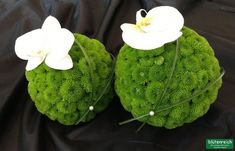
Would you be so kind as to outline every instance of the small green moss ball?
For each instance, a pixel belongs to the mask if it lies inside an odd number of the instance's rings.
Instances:
[[[53,69],[49,67],[44,63],[35,69],[31,71],[26,71],[26,77],[28,81],[28,91],[39,112],[46,115],[52,120],[56,120],[65,125],[71,125],[75,124],[88,109],[90,105],[92,105],[102,92],[106,86],[112,69],[112,60],[108,52],[106,51],[104,46],[98,41],[94,39],[90,39],[84,35],[78,34],[74,34],[75,37],[80,43],[84,48],[91,61],[93,71],[94,75],[93,83],[91,83],[91,79],[89,67],[84,55],[78,46],[74,43],[69,53],[73,61],[73,68],[69,70],[62,71]],[[90,120],[94,117],[96,113],[100,112],[105,109],[113,96],[113,91],[112,86],[109,86],[107,90],[101,99],[95,107],[93,111],[90,111],[87,115],[82,121],[85,122]],[[91,94],[93,90],[93,96],[91,100]]]
[[[179,52],[175,70],[166,93],[160,104],[160,96],[162,93],[166,84],[167,79],[171,70],[176,50],[176,42],[165,44],[163,47],[147,51],[141,50],[137,50],[125,44],[121,49],[117,59],[115,71],[115,89],[120,99],[123,106],[127,111],[131,112],[134,117],[138,117],[142,115],[147,114],[152,110],[155,105],[157,105],[154,116],[139,119],[139,121],[146,122],[151,125],[159,127],[164,127],[169,129],[173,129],[186,123],[190,123],[202,116],[207,112],[211,104],[216,100],[219,88],[221,87],[222,81],[221,79],[213,85],[210,89],[189,101],[158,113],[157,110],[163,107],[168,107],[181,101],[186,98],[190,97],[194,92],[199,91],[206,87],[209,83],[216,80],[220,75],[220,67],[218,61],[214,55],[214,52],[208,43],[206,39],[199,35],[194,31],[186,27],[182,29],[183,34],[179,39]]]

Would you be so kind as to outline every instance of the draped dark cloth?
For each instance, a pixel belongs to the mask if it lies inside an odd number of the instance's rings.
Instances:
[[[188,150],[192,151],[205,150],[205,138],[235,138],[235,1],[231,0],[118,0],[1,0],[0,3],[0,150],[3,151],[158,151],[175,151]],[[172,130],[168,130],[164,128],[158,128],[146,125],[139,133],[135,132],[140,124],[138,121],[119,127],[118,122],[131,118],[130,113],[126,112],[121,105],[117,96],[112,101],[108,108],[103,112],[97,115],[95,119],[90,122],[74,126],[64,126],[54,121],[49,120],[48,118],[37,111],[27,92],[27,82],[24,73],[25,71],[26,61],[21,60],[15,55],[14,48],[15,41],[17,37],[33,29],[40,28],[43,22],[48,15],[53,15],[58,19],[63,27],[68,29],[73,32],[78,32],[93,38],[97,39],[103,43],[109,52],[116,55],[123,44],[121,33],[120,25],[125,22],[130,23],[135,23],[135,15],[136,11],[142,8],[149,10],[154,6],[168,5],[176,7],[182,13],[185,18],[185,25],[195,30],[200,34],[206,37],[213,48],[221,66],[225,67],[226,73],[223,79],[223,84],[216,101],[211,107],[207,114],[192,123]]]

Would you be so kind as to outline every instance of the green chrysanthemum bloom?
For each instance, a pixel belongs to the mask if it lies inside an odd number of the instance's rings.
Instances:
[[[125,44],[121,49],[117,59],[115,71],[115,89],[119,97],[124,108],[131,113],[136,118],[148,113],[156,106],[155,110],[156,114],[148,118],[140,118],[139,121],[146,122],[151,125],[159,127],[165,127],[169,129],[175,128],[184,124],[185,123],[190,123],[202,116],[207,112],[210,106],[216,99],[220,87],[222,83],[221,79],[213,85],[205,92],[187,102],[178,105],[172,108],[160,112],[156,112],[160,109],[168,107],[182,100],[191,96],[196,92],[201,90],[220,76],[220,67],[218,61],[214,55],[214,51],[208,43],[206,39],[199,35],[191,29],[184,27],[182,30],[183,34],[179,39],[179,51],[174,73],[169,86],[162,101],[160,101],[160,97],[164,89],[171,70],[176,51],[176,42],[172,42],[164,45],[163,47],[147,51],[137,50]]]
[[[69,70],[63,70],[65,71],[51,69],[44,63],[35,69],[31,71],[26,71],[26,77],[29,82],[28,87],[29,93],[39,112],[46,115],[52,120],[56,120],[65,125],[72,125],[76,123],[81,118],[91,105],[95,102],[107,85],[109,79],[111,75],[112,65],[112,60],[108,52],[106,51],[104,46],[98,41],[94,39],[90,39],[83,35],[78,34],[74,34],[75,38],[84,48],[87,54],[91,61],[91,66],[93,73],[93,80],[91,80],[90,68],[87,61],[84,56],[84,55],[79,46],[75,42],[69,53],[72,58],[73,62],[73,68]],[[95,114],[105,109],[113,96],[113,90],[110,84],[103,96],[94,108],[94,110],[89,112],[82,120],[84,122],[88,121],[94,118]],[[91,100],[91,95],[93,96]]]

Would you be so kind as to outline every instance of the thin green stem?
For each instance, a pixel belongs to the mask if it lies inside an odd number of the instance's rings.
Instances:
[[[168,88],[170,84],[170,82],[174,73],[177,61],[179,49],[179,42],[177,38],[176,43],[176,49],[174,58],[172,66],[169,77],[168,78],[166,82],[166,86],[164,88],[163,92],[162,92],[160,97],[159,102],[156,103],[153,108],[152,111],[155,111],[156,107],[160,104],[161,104],[165,95],[165,92],[166,94]],[[148,117],[144,123],[143,121],[143,123],[137,130],[137,132],[141,130],[149,119]]]
[[[91,60],[87,54],[87,53],[83,46],[75,39],[75,42],[79,47],[82,51],[86,61],[88,64],[90,74],[89,72],[91,80],[91,94],[90,99],[93,99],[93,92],[94,94],[93,90],[94,76],[94,75],[92,67]]]
[[[163,108],[158,110],[154,113],[158,113],[172,108],[184,103],[188,102],[194,98],[200,95],[204,92],[205,92],[215,84],[224,76],[225,72],[225,71],[222,67],[222,70],[220,76],[214,81],[208,84],[205,88],[205,89],[199,91],[194,93],[191,97],[183,99],[182,101],[176,103],[171,105],[172,106],[166,107],[164,109],[164,105],[159,108]],[[122,124],[120,125],[126,124],[130,122],[132,122],[136,120],[140,119],[150,114],[143,114],[145,115],[141,115],[141,116],[130,119],[123,122],[121,122]],[[142,125],[136,130],[139,131],[144,125],[144,123],[142,123]]]
[[[94,102],[91,106],[93,106],[94,107],[102,97],[104,95],[108,88],[111,83],[112,79],[113,79],[115,64],[116,61],[114,56],[111,54],[110,54],[112,58],[113,61],[111,70],[110,75],[108,79],[108,81],[103,90],[99,96]],[[76,40],[75,41],[78,46],[79,46],[82,51],[87,62],[89,67],[91,79],[91,84],[93,87],[93,83],[94,75],[91,64],[91,61],[85,50],[80,43]],[[77,122],[76,125],[80,123],[86,116],[89,112],[90,111],[89,108],[87,110],[81,117]],[[92,90],[91,94],[92,94],[91,100],[95,99],[92,97],[94,96],[93,93],[93,88],[92,86]]]
[[[113,78],[114,73],[115,69],[115,65],[116,61],[114,56],[111,54],[110,54],[113,60],[112,66],[109,78],[108,77],[108,81],[105,87],[98,98],[97,99],[94,103],[93,106],[95,106],[105,93],[107,90],[109,86],[110,85]]]
[[[174,107],[184,103],[187,102],[188,102],[194,98],[205,92],[212,86],[222,78],[225,73],[225,71],[222,67],[222,71],[219,77],[214,81],[208,84],[205,88],[205,89],[202,90],[194,93],[191,97],[186,98],[181,101],[174,104],[168,107],[166,107],[162,109],[157,110],[156,113],[167,110]]]
[[[78,125],[85,117],[89,112],[89,111],[88,109],[76,123],[75,125]]]
[[[170,84],[170,82],[174,73],[177,61],[179,49],[179,43],[177,38],[176,45],[176,50],[174,59],[170,73],[170,74],[167,80],[166,85],[163,92],[162,92],[161,96],[159,100],[160,100],[159,103],[156,103],[153,109],[154,111],[155,109],[157,106],[157,105],[161,104],[167,90]]]
[[[146,114],[145,114],[138,117],[127,120],[119,123],[119,125],[123,125],[131,122],[145,117],[150,115],[148,114],[150,113]]]

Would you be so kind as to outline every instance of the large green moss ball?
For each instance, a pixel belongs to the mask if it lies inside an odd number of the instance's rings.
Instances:
[[[90,39],[83,35],[78,34],[74,34],[75,37],[80,43],[84,48],[87,54],[91,61],[92,68],[94,75],[93,82],[91,79],[90,72],[90,68],[80,48],[75,42],[69,53],[73,61],[73,68],[68,70],[60,71],[62,70],[56,70],[49,67],[44,63],[35,69],[31,71],[26,71],[26,77],[28,81],[28,91],[39,112],[46,115],[52,120],[56,120],[65,125],[72,125],[76,123],[84,114],[88,109],[90,105],[92,105],[102,92],[106,86],[112,69],[112,60],[108,52],[106,51],[104,46],[98,41],[94,39]],[[94,117],[96,113],[101,111],[105,109],[110,101],[113,95],[113,91],[110,85],[107,90],[101,99],[95,107],[93,111],[90,111],[87,115],[82,121],[85,122],[90,120]],[[93,98],[90,97],[93,92]]]
[[[171,129],[182,125],[185,123],[190,123],[202,116],[207,112],[211,104],[216,100],[219,88],[221,87],[222,81],[221,79],[212,86],[205,92],[187,102],[183,103],[163,111],[157,113],[158,109],[164,106],[168,107],[173,105],[185,98],[189,98],[194,92],[202,90],[209,84],[217,79],[220,75],[220,67],[218,61],[214,55],[214,52],[208,43],[206,39],[199,35],[191,29],[184,27],[182,30],[183,34],[179,39],[179,50],[178,57],[174,73],[164,97],[160,103],[160,96],[164,89],[171,70],[176,51],[176,42],[165,44],[163,47],[147,51],[141,50],[137,50],[125,44],[121,49],[117,59],[115,71],[115,89],[120,99],[123,106],[127,111],[131,112],[134,117],[138,117],[142,115],[147,114],[156,106],[154,116],[139,119],[139,121],[146,122],[151,125],[159,127],[164,127]]]

